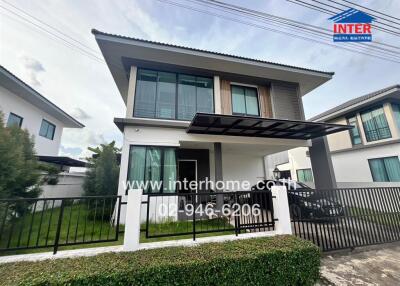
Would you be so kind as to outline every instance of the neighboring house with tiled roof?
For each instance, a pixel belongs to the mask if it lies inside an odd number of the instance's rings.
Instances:
[[[396,84],[382,89],[350,100],[316,116],[312,117],[311,121],[341,124],[348,124],[354,126],[353,130],[336,133],[327,136],[328,144],[337,181],[345,183],[366,183],[376,182],[375,185],[385,182],[400,182],[400,85]],[[304,172],[299,170],[309,169],[311,173],[311,164],[307,154],[307,148],[299,148],[289,151],[289,161],[279,167],[283,170],[290,170],[293,178],[301,177]]]
[[[79,122],[53,103],[2,66],[0,66],[0,110],[3,114],[3,119],[6,126],[16,125],[29,131],[30,135],[33,135],[34,139],[36,152],[40,160],[62,166],[72,166],[81,167],[85,165],[83,162],[64,157],[58,157],[63,129],[66,128],[82,128],[85,126]]]

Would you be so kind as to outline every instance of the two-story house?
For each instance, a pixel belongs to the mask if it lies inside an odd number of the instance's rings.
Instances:
[[[203,181],[207,178],[213,182],[244,181],[254,184],[266,177],[263,156],[301,146],[306,147],[313,145],[316,162],[322,166],[329,163],[324,147],[324,140],[319,140],[322,136],[350,128],[347,124],[330,124],[305,121],[301,97],[332,78],[333,73],[318,71],[207,51],[109,34],[92,30],[126,106],[126,116],[113,121],[124,134],[122,151],[119,194],[124,195],[126,191],[126,182],[162,181],[162,185],[156,188],[148,187],[143,191],[164,193],[189,192],[184,187],[170,186],[169,181]],[[327,166],[318,174],[323,182],[330,183],[329,172],[331,167]],[[233,191],[238,189],[224,187],[224,191]]]
[[[310,119],[317,122],[326,122],[340,124],[348,124],[354,126],[352,130],[329,135],[327,137],[335,175],[339,186],[375,186],[391,184],[400,180],[400,85],[394,85],[351,100],[337,106]],[[312,180],[312,168],[307,148],[297,148],[288,152],[287,162],[277,166],[283,171],[289,171],[292,178],[302,181]]]
[[[16,125],[27,130],[34,137],[35,149],[38,156],[39,160],[58,165],[63,168],[74,167],[84,167],[85,163],[71,158],[58,156],[61,142],[62,133],[64,128],[82,128],[85,126],[79,122],[13,74],[1,65],[0,67],[0,110],[4,117],[4,122],[7,126]]]

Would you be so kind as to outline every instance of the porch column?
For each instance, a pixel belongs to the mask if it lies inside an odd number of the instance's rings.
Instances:
[[[215,182],[222,181],[223,179],[222,160],[222,144],[218,142],[214,142],[214,153],[215,173]],[[223,204],[224,200],[222,195],[217,195],[216,200],[216,208],[218,209],[222,209]],[[220,190],[215,190],[218,191]]]
[[[310,157],[314,176],[315,186],[316,189],[330,189],[337,188],[336,180],[335,176],[328,144],[326,136],[312,139],[312,145],[309,149],[310,153]]]
[[[216,143],[218,142],[214,143],[214,154],[215,172],[215,181],[221,181],[223,180],[222,165],[222,147],[221,143]]]

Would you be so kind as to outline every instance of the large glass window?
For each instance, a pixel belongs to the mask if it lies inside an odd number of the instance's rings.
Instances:
[[[297,172],[297,181],[302,182],[313,182],[313,177],[312,170],[310,169],[299,169],[295,172]]]
[[[157,85],[157,72],[148,70],[138,70],[137,79],[135,99],[135,108],[134,112],[135,116],[139,117],[143,117],[154,118],[155,116],[156,101]]]
[[[386,118],[383,108],[379,107],[369,111],[361,113],[361,116],[365,133],[366,138],[368,142],[385,139],[391,138],[391,134]]]
[[[43,118],[41,125],[39,133],[39,135],[48,139],[52,140],[54,139],[54,135],[56,127],[55,125],[51,123],[44,119]]]
[[[213,99],[213,81],[211,78],[199,77],[188,75],[178,74],[178,109],[177,118],[181,120],[191,120],[196,112],[213,113],[214,108]]]
[[[397,126],[400,132],[400,104],[392,104],[393,111],[395,120],[397,124]]]
[[[175,184],[177,176],[176,153],[176,149],[171,147],[134,146],[131,146],[129,156],[128,181],[132,188],[137,189],[143,189],[145,193],[174,193],[176,189],[176,185]]]
[[[232,85],[232,110],[233,114],[240,115],[260,116],[259,115],[258,98],[257,91],[255,88],[239,86]]]
[[[391,157],[372,159],[369,160],[369,164],[374,183],[375,182],[400,182],[400,162],[399,157],[395,156]]]
[[[196,112],[213,113],[214,108],[213,103],[213,79],[204,77],[200,77],[189,75],[155,71],[142,69],[138,69],[135,99],[134,116],[150,118],[191,120]]]
[[[359,130],[356,116],[349,118],[348,119],[349,126],[350,125],[355,127],[349,131],[352,142],[353,145],[357,145],[362,143],[360,134]]]
[[[13,113],[10,113],[7,122],[7,127],[16,126],[20,127],[22,126],[23,118]]]

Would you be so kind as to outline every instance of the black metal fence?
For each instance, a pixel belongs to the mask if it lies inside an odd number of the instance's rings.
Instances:
[[[390,188],[360,188],[344,189],[293,191],[288,192],[289,207],[291,213],[293,233],[302,238],[310,240],[319,246],[324,251],[343,249],[376,244],[398,241],[400,240],[400,188],[392,187]]]
[[[195,240],[197,235],[212,233],[234,234],[238,235],[242,232],[254,232],[274,230],[275,222],[271,192],[257,191],[251,191],[247,192],[222,192],[167,194],[148,194],[147,201],[141,203],[146,214],[145,227],[141,230],[145,232],[145,238],[150,238],[178,236],[187,236],[191,237]]]
[[[118,241],[119,231],[119,221],[121,205],[121,196],[92,196],[90,197],[39,198],[35,199],[4,199],[0,200],[0,253],[25,249],[46,248],[52,247],[55,254],[60,246],[66,246],[114,241]]]

